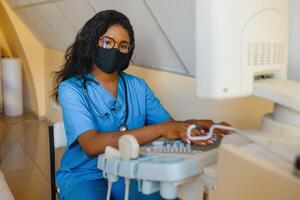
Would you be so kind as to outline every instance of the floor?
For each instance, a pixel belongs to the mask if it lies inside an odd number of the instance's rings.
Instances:
[[[1,162],[0,167],[4,174],[7,182],[16,200],[50,200],[49,159],[48,129],[48,125],[46,121],[39,121],[32,113],[27,113],[19,117],[8,117],[0,116],[0,144]],[[61,149],[56,152],[56,166],[59,166],[59,161],[63,153],[64,149]]]

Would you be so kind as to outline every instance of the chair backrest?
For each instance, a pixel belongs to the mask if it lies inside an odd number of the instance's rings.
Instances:
[[[57,189],[55,175],[55,169],[56,171],[55,164],[55,149],[68,146],[67,145],[67,142],[65,130],[63,121],[58,121],[60,122],[57,122],[53,125],[49,125],[48,128],[49,134],[49,138],[50,158],[50,174],[51,194],[51,200],[56,200],[57,194]]]
[[[54,146],[57,150],[57,148],[66,147],[67,145],[67,141],[64,125],[63,121],[59,121],[54,124],[54,131],[53,129],[54,135]]]

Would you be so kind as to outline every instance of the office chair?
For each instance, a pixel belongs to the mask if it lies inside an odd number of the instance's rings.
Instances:
[[[56,184],[55,173],[55,150],[59,148],[66,147],[67,145],[67,141],[65,132],[64,127],[63,121],[61,121],[54,124],[55,125],[50,125],[48,126],[49,138],[50,159],[50,173],[51,193],[51,200],[56,200],[56,196],[58,193]]]

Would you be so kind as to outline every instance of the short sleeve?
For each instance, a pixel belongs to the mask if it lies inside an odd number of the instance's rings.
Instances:
[[[168,113],[160,102],[158,98],[154,95],[153,91],[151,90],[147,84],[145,84],[146,105],[146,124],[149,125],[162,123],[171,118],[170,114]]]
[[[58,92],[60,104],[61,104],[65,129],[67,136],[67,140],[68,146],[72,145],[77,139],[79,135],[89,130],[96,130],[96,125],[92,115],[87,106],[84,99],[84,95],[78,90],[80,89],[70,83],[66,83],[62,82],[59,86]]]

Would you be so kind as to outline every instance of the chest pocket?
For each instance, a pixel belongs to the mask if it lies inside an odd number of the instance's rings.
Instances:
[[[128,123],[128,128],[131,129],[135,129],[139,128],[144,127],[146,119],[146,115],[139,115],[137,116],[132,118],[132,121],[131,119],[129,125]]]

